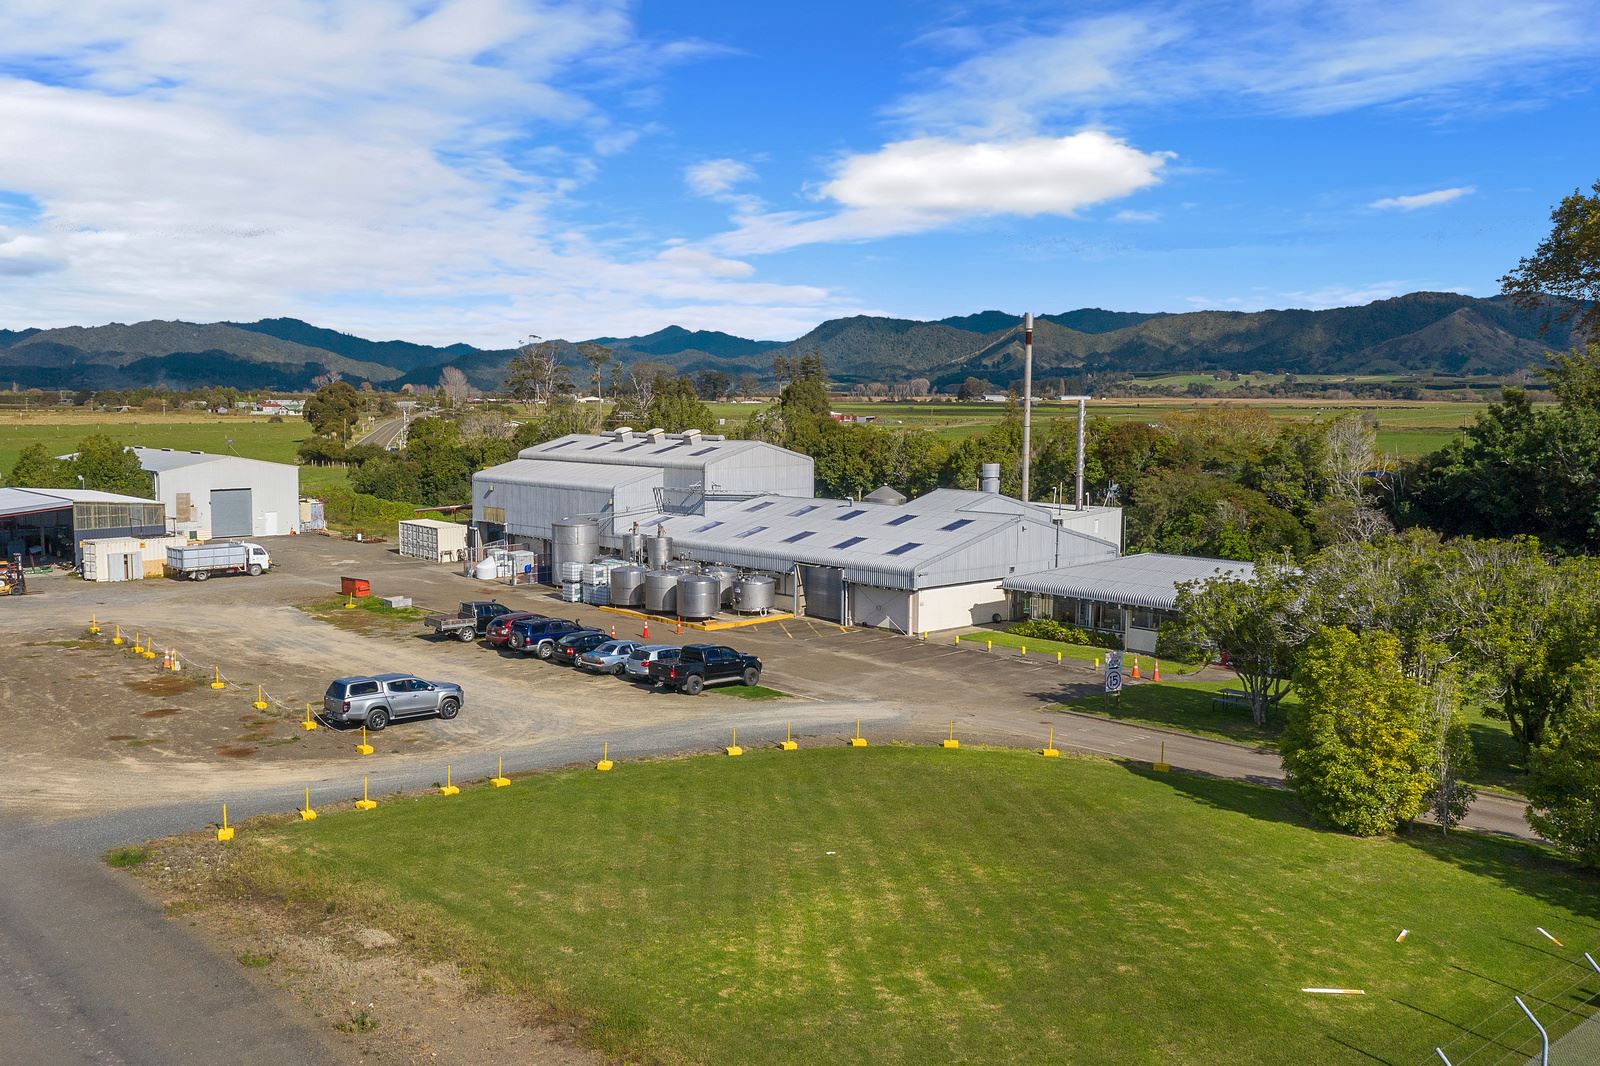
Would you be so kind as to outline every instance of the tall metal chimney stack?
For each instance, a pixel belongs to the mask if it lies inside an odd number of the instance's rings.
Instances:
[[[1033,346],[1033,317],[1030,311],[1024,315],[1024,362],[1021,497],[1023,502],[1031,502],[1031,425]]]

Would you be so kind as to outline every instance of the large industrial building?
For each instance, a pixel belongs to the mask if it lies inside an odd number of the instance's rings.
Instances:
[[[1013,613],[1065,621],[1085,629],[1119,634],[1128,651],[1154,653],[1160,624],[1174,617],[1179,585],[1221,577],[1249,581],[1255,572],[1252,563],[1156,553],[1139,554],[1019,573],[1004,578],[1003,587],[1014,599]]]
[[[153,476],[155,498],[161,501],[175,529],[202,540],[232,537],[268,537],[297,531],[300,516],[298,468],[292,465],[193,451],[133,447],[142,467]]]
[[[0,552],[9,557],[17,554],[36,562],[63,560],[80,561],[80,542],[91,539],[161,537],[168,531],[162,504],[157,501],[94,490],[0,488]]]

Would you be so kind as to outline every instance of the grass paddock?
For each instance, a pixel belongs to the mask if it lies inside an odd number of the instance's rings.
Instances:
[[[324,811],[316,822],[241,829],[227,873],[229,891],[291,902],[306,913],[354,912],[406,937],[415,948],[462,960],[487,983],[579,1021],[593,1044],[627,1059],[772,1063],[1005,1061],[1111,1063],[1416,1063],[1600,937],[1598,886],[1528,843],[1424,832],[1366,841],[1310,828],[1286,792],[1181,774],[1156,774],[1102,761],[980,749],[953,751],[891,746],[622,763],[609,775],[581,769],[518,779],[510,789],[469,788],[458,797],[385,798],[373,813]],[[1299,991],[1309,985],[1365,988],[1363,998],[1314,998]],[[1564,955],[1539,937],[1538,925],[1567,941]]]

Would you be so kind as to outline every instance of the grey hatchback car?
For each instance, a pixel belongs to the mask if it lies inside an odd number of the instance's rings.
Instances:
[[[406,674],[377,675],[339,678],[331,683],[324,696],[324,716],[335,722],[362,724],[372,731],[383,730],[392,720],[433,715],[445,720],[453,719],[464,705],[464,693],[459,685],[446,682],[431,682]]]

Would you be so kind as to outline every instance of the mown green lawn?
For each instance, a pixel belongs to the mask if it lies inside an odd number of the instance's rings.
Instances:
[[[977,632],[961,634],[954,639],[959,643],[986,647],[990,646],[1016,649],[1029,655],[1041,655],[1052,659],[1059,653],[1065,659],[1092,663],[1103,659],[1107,650],[1091,646],[1023,636],[1002,630],[981,629]],[[1160,664],[1164,675],[1178,676],[1196,672],[1200,667],[1168,660]],[[1149,655],[1140,656],[1143,670],[1148,674],[1156,660]],[[1131,653],[1127,660],[1131,666],[1132,658]]]
[[[511,788],[383,800],[373,813],[324,809],[316,822],[241,829],[226,889],[291,901],[312,922],[332,911],[371,921],[468,967],[486,982],[581,1022],[590,1042],[629,1060],[749,1063],[956,1062],[1414,1064],[1600,938],[1600,887],[1529,844],[1455,834],[1361,840],[1310,828],[1288,793],[1232,782],[1011,751],[836,747],[620,764],[608,775],[585,769],[518,779]],[[1316,998],[1300,991],[1315,985],[1365,989],[1364,998]],[[1541,939],[1537,925],[1566,940],[1565,952]]]

